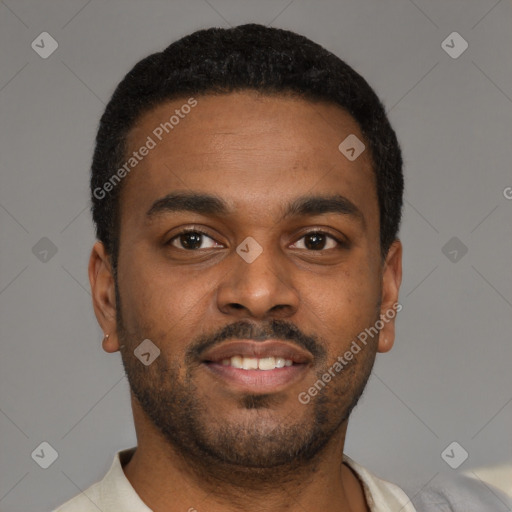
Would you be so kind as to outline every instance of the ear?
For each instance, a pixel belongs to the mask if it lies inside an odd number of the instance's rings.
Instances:
[[[378,351],[382,353],[389,351],[393,347],[395,336],[395,319],[396,315],[402,308],[398,301],[399,295],[399,290],[402,278],[402,243],[397,239],[390,245],[384,266],[382,277],[381,319],[384,324],[379,334]]]
[[[89,261],[88,272],[92,295],[93,306],[97,320],[106,336],[103,340],[103,349],[107,352],[111,353],[119,350],[119,343],[117,333],[116,313],[115,290],[115,284],[109,257],[102,242],[96,242],[92,250]]]

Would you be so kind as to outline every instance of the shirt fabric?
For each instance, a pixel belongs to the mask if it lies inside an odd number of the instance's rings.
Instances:
[[[102,480],[94,484],[81,493],[57,508],[52,512],[114,512],[153,512],[150,508],[143,502],[125,475],[122,467],[131,459],[136,447],[117,452],[109,470]],[[343,455],[343,460],[358,476],[363,486],[364,493],[371,512],[417,512],[407,496],[398,486],[377,477],[345,455]]]
[[[505,469],[500,473],[489,471],[487,481],[479,475],[475,478],[462,474],[442,474],[431,484],[416,494],[412,499],[413,504],[419,512],[439,512],[443,511],[456,512],[512,512],[512,472],[508,472],[508,482],[504,481],[507,477]],[[497,488],[496,483],[503,483],[502,489]],[[474,472],[470,474],[477,475]]]

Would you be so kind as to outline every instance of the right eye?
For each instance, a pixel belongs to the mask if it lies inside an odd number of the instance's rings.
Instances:
[[[194,251],[200,249],[209,249],[215,246],[201,247],[203,241],[206,238],[216,243],[211,237],[204,232],[195,228],[193,229],[186,229],[171,238],[165,245],[170,245],[179,249],[189,251]]]

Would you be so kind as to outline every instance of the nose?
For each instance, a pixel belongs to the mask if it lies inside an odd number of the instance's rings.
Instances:
[[[218,307],[221,312],[238,318],[249,317],[261,319],[274,318],[286,318],[295,314],[299,304],[299,294],[293,280],[293,270],[287,265],[286,258],[278,249],[272,250],[267,245],[253,261],[245,259],[235,252],[230,256],[230,270],[220,282],[217,293],[217,301]]]

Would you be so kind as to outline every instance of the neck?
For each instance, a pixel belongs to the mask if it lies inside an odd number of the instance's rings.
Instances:
[[[345,423],[316,457],[306,463],[270,468],[243,468],[212,460],[199,460],[176,451],[133,402],[138,444],[133,457],[123,468],[124,473],[139,496],[154,512],[193,510],[208,510],[212,512],[229,512],[242,509],[249,512],[265,510],[275,512],[282,512],[297,509],[297,505],[311,512],[324,511],[369,512],[360,481],[352,470],[342,462],[347,423]]]

